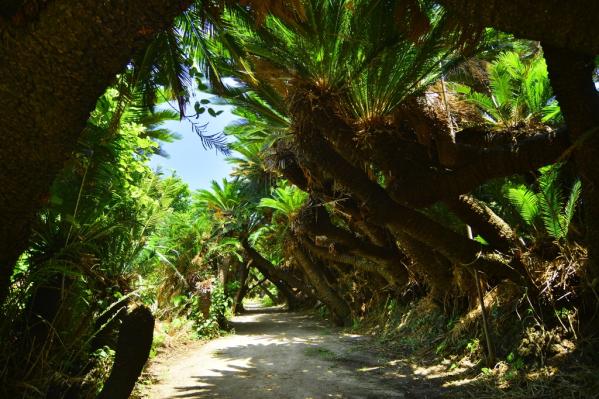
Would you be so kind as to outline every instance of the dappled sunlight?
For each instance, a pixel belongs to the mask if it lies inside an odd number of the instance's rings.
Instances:
[[[405,383],[411,379],[404,375],[404,379],[388,378],[384,375],[389,366],[359,346],[365,337],[328,330],[317,320],[309,316],[292,313],[274,313],[254,314],[250,313],[233,319],[234,334],[207,343],[195,357],[194,364],[186,369],[179,368],[171,371],[167,379],[177,381],[168,389],[159,389],[150,397],[155,398],[274,398],[403,398],[406,391]]]

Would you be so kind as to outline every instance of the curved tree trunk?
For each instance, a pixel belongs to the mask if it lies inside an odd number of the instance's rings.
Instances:
[[[509,225],[497,215],[484,203],[469,195],[461,195],[456,200],[447,202],[450,209],[458,215],[462,221],[469,225],[488,242],[495,248],[504,251],[508,251],[519,246],[515,234]]]
[[[318,297],[327,307],[332,313],[334,322],[339,325],[346,326],[350,325],[351,321],[351,311],[348,305],[342,297],[329,285],[323,272],[319,270],[300,246],[299,242],[295,241],[293,250],[293,254],[297,262],[302,268],[310,283],[314,288]]]
[[[381,265],[372,262],[359,255],[358,256],[345,253],[336,252],[332,252],[325,248],[319,247],[307,239],[300,239],[300,242],[312,253],[322,259],[332,262],[342,263],[352,266],[357,270],[379,275],[385,279],[389,285],[396,287],[400,285],[400,281],[403,283],[407,283],[407,277],[405,280],[398,280],[398,276],[394,275],[392,271],[387,268],[385,264]]]
[[[150,353],[153,338],[154,318],[147,307],[141,306],[130,312],[124,319],[123,323],[120,327],[115,359],[110,375],[97,399],[128,399],[141,373]]]
[[[5,21],[0,26],[2,38],[0,42],[0,127],[4,143],[0,148],[0,220],[0,304],[6,297],[14,264],[28,244],[31,223],[40,206],[47,201],[50,185],[73,149],[98,98],[124,67],[135,50],[143,48],[157,32],[167,27],[176,15],[182,12],[189,4],[191,0],[52,0],[41,10],[33,22],[17,26]]]
[[[398,252],[391,246],[384,247],[372,244],[364,238],[360,238],[348,231],[338,227],[333,224],[326,210],[321,207],[315,211],[311,208],[305,209],[298,224],[298,229],[305,231],[314,236],[325,236],[334,242],[341,244],[348,249],[342,253],[328,254],[326,250],[317,247],[309,241],[303,242],[310,246],[310,250],[325,258],[336,261],[329,256],[338,256],[338,262],[349,264],[366,271],[370,271],[379,274],[394,286],[400,286],[406,284],[408,280],[408,273],[402,263]]]
[[[307,117],[297,119],[302,124],[297,127],[296,139],[305,156],[310,160],[310,169],[317,168],[324,169],[334,177],[338,183],[349,189],[356,197],[364,203],[368,210],[371,222],[388,228],[394,234],[406,234],[428,246],[433,248],[453,262],[466,267],[473,268],[483,271],[493,278],[502,279],[506,278],[510,280],[526,286],[531,285],[526,276],[522,272],[495,258],[486,256],[483,251],[480,244],[444,227],[417,211],[402,205],[392,200],[387,194],[384,188],[369,179],[363,171],[353,166],[332,149],[328,143],[320,136],[319,129],[310,123],[311,119]],[[312,107],[308,104],[302,104],[294,103],[295,112],[306,112],[305,106]],[[327,115],[316,115],[322,118]]]
[[[240,262],[240,271],[239,276],[241,285],[239,289],[236,294],[233,305],[232,310],[234,314],[238,314],[244,312],[243,304],[243,300],[246,295],[249,291],[248,282],[249,270],[252,262],[251,259],[248,263]]]
[[[599,15],[599,3],[595,0],[579,0],[566,2],[557,0],[438,0],[441,4],[447,7],[465,27],[494,27],[501,30],[513,33],[520,37],[545,42],[554,46],[571,49],[591,55],[599,54],[599,24],[597,24],[597,15]]]

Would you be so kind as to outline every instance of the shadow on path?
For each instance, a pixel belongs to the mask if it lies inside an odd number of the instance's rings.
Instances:
[[[182,361],[170,367],[168,375],[152,394],[151,398],[286,399],[345,398],[349,399],[424,398],[437,398],[448,392],[440,387],[441,381],[430,380],[416,374],[408,364],[402,364],[400,360],[392,361],[371,350],[369,337],[343,334],[310,316],[296,313],[287,313],[279,309],[253,309],[231,321],[235,334],[212,341],[192,353],[187,353]]]

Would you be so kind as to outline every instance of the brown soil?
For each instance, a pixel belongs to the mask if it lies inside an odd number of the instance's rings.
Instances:
[[[407,359],[392,360],[369,337],[346,334],[309,315],[284,311],[275,308],[267,309],[254,309],[231,320],[235,333],[206,343],[193,343],[174,353],[159,356],[151,370],[159,382],[150,387],[147,398],[152,399],[185,398],[253,399],[307,399],[328,398],[367,399],[460,397],[442,387],[441,372],[431,377],[425,370],[412,365]]]

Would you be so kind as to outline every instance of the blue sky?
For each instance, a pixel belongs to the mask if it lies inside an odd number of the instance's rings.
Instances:
[[[200,139],[193,130],[189,120],[167,122],[163,126],[179,134],[182,138],[172,143],[165,143],[161,146],[171,156],[167,158],[153,155],[149,165],[154,169],[160,167],[165,174],[170,175],[172,170],[187,183],[192,190],[208,188],[212,180],[219,181],[223,178],[228,176],[232,168],[225,160],[225,156],[212,150],[203,149]],[[231,114],[232,107],[228,106],[210,104],[209,106],[217,110],[223,110],[223,113],[215,117],[210,117],[206,111],[199,119],[193,121],[201,124],[207,124],[206,131],[208,135],[222,132],[226,125],[239,118]],[[189,106],[186,113],[193,113],[193,106]],[[203,94],[194,99],[211,98]]]

